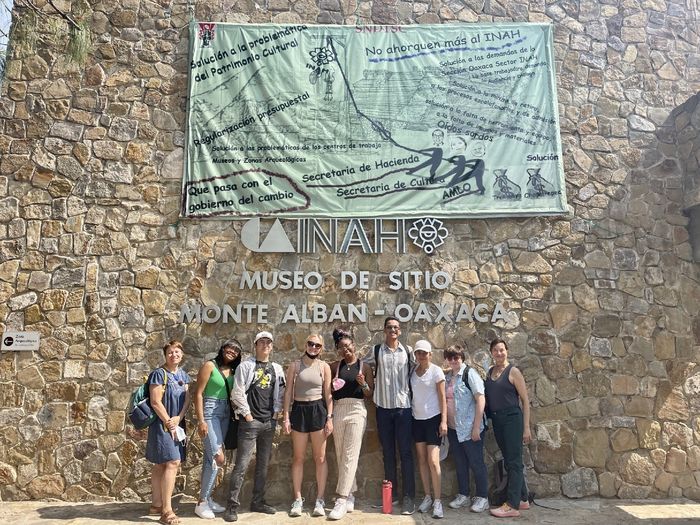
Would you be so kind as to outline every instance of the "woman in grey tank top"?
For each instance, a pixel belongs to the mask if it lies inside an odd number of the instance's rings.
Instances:
[[[325,516],[324,496],[328,472],[326,460],[326,440],[333,430],[333,400],[331,392],[331,382],[332,376],[329,365],[319,358],[323,350],[323,338],[319,335],[313,334],[308,336],[305,345],[305,352],[298,361],[292,362],[287,369],[286,375],[287,387],[284,400],[284,432],[292,435],[293,459],[291,471],[294,499],[289,515],[293,517],[301,516],[303,508],[301,493],[303,478],[303,468],[308,441],[310,440],[316,469],[317,496],[312,516]]]

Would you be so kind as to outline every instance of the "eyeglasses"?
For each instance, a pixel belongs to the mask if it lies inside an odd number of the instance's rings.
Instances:
[[[307,341],[306,343],[308,348],[322,348],[322,343],[316,343],[311,341]]]
[[[394,331],[400,331],[400,326],[396,325],[389,325],[385,327],[385,330]]]

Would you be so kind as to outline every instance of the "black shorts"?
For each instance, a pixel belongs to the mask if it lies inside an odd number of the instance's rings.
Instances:
[[[428,445],[434,445],[439,446],[441,443],[441,438],[439,435],[439,428],[442,417],[440,413],[435,416],[426,420],[412,419],[412,429],[413,439],[415,443],[425,443]]]
[[[290,415],[290,422],[292,430],[299,432],[307,433],[321,430],[326,426],[328,412],[323,400],[319,399],[314,401],[294,401],[292,407]]]

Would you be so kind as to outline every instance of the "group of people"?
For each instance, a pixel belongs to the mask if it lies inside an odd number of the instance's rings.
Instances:
[[[326,516],[325,492],[328,474],[325,445],[332,434],[338,469],[334,506],[327,517],[335,521],[354,510],[357,468],[367,421],[366,399],[372,399],[376,408],[377,431],[383,454],[385,480],[391,482],[393,506],[401,504],[401,514],[413,514],[416,509],[414,449],[424,493],[417,510],[442,519],[440,448],[445,439],[456,465],[459,494],[448,504],[453,509],[468,507],[474,512],[489,510],[487,470],[482,453],[487,411],[508,473],[507,502],[489,511],[496,517],[516,517],[529,506],[523,470],[522,446],[530,441],[528,396],[523,374],[509,363],[507,342],[497,338],[489,347],[494,363],[483,380],[479,372],[467,365],[463,347],[455,344],[444,351],[445,371],[432,362],[432,346],[428,340],[418,340],[413,348],[400,342],[401,328],[398,318],[386,317],[384,324],[384,342],[373,347],[362,359],[358,354],[351,332],[339,327],[332,332],[337,359],[329,364],[319,358],[325,349],[321,334],[309,334],[300,358],[291,362],[285,372],[280,365],[270,360],[274,335],[264,330],[254,338],[254,355],[242,359],[243,348],[235,338],[225,342],[214,359],[204,363],[198,373],[194,396],[197,430],[203,444],[201,487],[195,514],[210,519],[220,512],[226,522],[237,522],[242,484],[255,451],[256,461],[250,512],[275,513],[264,497],[273,439],[280,414],[285,434],[291,434],[293,457],[291,471],[293,499],[289,516],[302,516],[304,504],[302,493],[305,454],[310,440],[314,462],[317,492],[311,515]],[[150,400],[158,419],[149,427],[146,456],[153,464],[151,514],[158,515],[163,525],[175,525],[179,522],[171,503],[177,470],[186,453],[184,416],[190,404],[189,377],[180,367],[183,356],[182,343],[173,340],[164,347],[165,364],[149,376]],[[237,451],[226,506],[216,503],[211,496],[219,468],[225,464],[224,443],[233,412],[238,421]],[[469,471],[475,477],[476,495],[469,498]],[[402,473],[401,491],[397,480],[397,451]]]

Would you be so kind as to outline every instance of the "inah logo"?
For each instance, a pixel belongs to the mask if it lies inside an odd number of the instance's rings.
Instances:
[[[241,241],[244,246],[254,252],[263,252],[268,253],[272,252],[283,253],[294,253],[295,249],[285,232],[279,219],[276,219],[268,234],[262,242],[260,242],[261,231],[260,230],[260,218],[255,218],[245,223],[241,232]]]
[[[440,220],[429,218],[412,220],[400,219],[375,219],[371,220],[351,219],[296,219],[296,242],[292,241],[279,219],[275,220],[267,234],[263,236],[260,217],[247,221],[243,226],[241,232],[241,242],[250,251],[262,253],[315,253],[321,250],[331,253],[347,253],[353,247],[359,248],[365,253],[380,254],[391,248],[396,253],[402,254],[407,252],[407,241],[411,241],[429,255],[435,253],[436,248],[442,245],[449,233]]]

